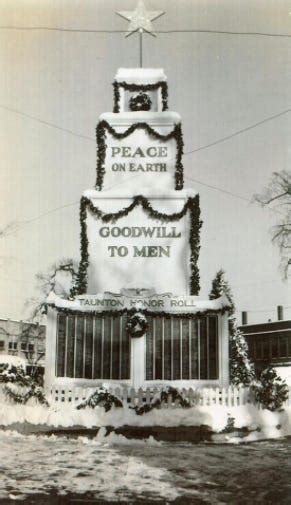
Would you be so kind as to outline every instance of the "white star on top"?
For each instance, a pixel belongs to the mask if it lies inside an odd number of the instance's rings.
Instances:
[[[130,22],[128,28],[126,38],[132,34],[137,31],[146,32],[154,36],[156,36],[153,31],[152,22],[153,21],[164,14],[166,14],[162,11],[147,11],[144,4],[143,0],[138,0],[137,8],[133,11],[120,11],[115,13]]]

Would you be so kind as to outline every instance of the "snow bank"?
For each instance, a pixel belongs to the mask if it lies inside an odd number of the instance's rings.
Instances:
[[[112,432],[106,435],[106,430],[103,426],[99,431],[94,441],[104,444],[112,445],[137,446],[153,446],[158,447],[162,445],[162,442],[156,440],[151,436],[146,439],[129,439],[122,435]],[[90,444],[92,442],[88,438],[84,437]]]
[[[242,439],[225,435],[226,441],[231,443],[244,442],[272,438],[278,438],[291,435],[291,406],[281,412],[271,412],[267,410],[260,410],[252,405],[247,405],[229,408],[220,406],[202,407],[193,407],[189,409],[156,409],[139,417],[131,408],[114,408],[107,413],[100,407],[77,410],[71,405],[63,405],[50,407],[25,405],[14,405],[7,403],[0,403],[0,426],[8,427],[16,423],[29,423],[36,426],[42,425],[48,428],[48,430],[74,427],[95,428],[109,426],[117,428],[125,425],[139,427],[161,426],[166,427],[189,426],[208,426],[212,432],[218,433],[224,430],[232,417],[234,429],[247,428],[251,433]],[[116,434],[107,437],[108,442],[114,443]]]

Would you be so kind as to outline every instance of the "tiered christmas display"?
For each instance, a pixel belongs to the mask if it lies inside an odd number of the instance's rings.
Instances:
[[[97,172],[95,189],[85,191],[80,203],[81,257],[77,282],[71,293],[71,299],[65,300],[51,293],[49,300],[46,360],[46,386],[70,384],[88,386],[110,383],[144,387],[151,384],[194,385],[228,385],[228,337],[227,310],[229,303],[226,297],[203,301],[198,298],[200,283],[198,266],[200,221],[199,196],[193,191],[183,189],[183,167],[182,163],[183,141],[180,116],[168,110],[168,90],[166,77],[162,69],[135,69],[118,69],[114,84],[114,112],[102,114],[96,127],[97,145]]]

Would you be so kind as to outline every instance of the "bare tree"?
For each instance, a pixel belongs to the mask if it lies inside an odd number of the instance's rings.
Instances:
[[[44,272],[40,272],[36,274],[36,287],[39,294],[38,297],[29,299],[26,303],[26,306],[32,308],[31,317],[33,320],[40,319],[42,314],[46,312],[46,299],[50,292],[53,292],[57,295],[63,298],[69,298],[72,287],[74,286],[77,280],[78,265],[76,261],[70,258],[65,258],[56,262],[52,265]]]
[[[29,373],[33,378],[37,379],[39,372],[39,364],[40,360],[44,357],[45,351],[45,331],[43,331],[43,327],[37,323],[29,322],[28,323],[24,322],[21,327],[21,331],[18,337],[20,337],[19,342],[21,346],[21,351],[24,355],[27,361],[27,363],[30,369]]]
[[[286,279],[288,275],[288,271],[291,264],[291,171],[284,170],[280,172],[274,172],[271,179],[263,192],[254,196],[255,200],[263,206],[269,206],[275,210],[278,216],[278,223],[272,227],[272,242],[277,245],[279,249],[281,258],[280,267],[284,278]]]

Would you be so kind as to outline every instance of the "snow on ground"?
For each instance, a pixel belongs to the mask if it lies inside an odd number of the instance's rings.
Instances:
[[[207,407],[198,406],[187,409],[176,408],[172,409],[156,409],[139,417],[131,408],[114,408],[106,414],[102,407],[97,407],[93,410],[89,408],[78,410],[72,405],[67,404],[53,405],[48,408],[40,405],[17,405],[2,401],[0,405],[0,426],[8,427],[16,423],[28,423],[50,429],[77,427],[92,428],[111,426],[116,428],[126,425],[139,427],[162,426],[167,427],[188,426],[208,426],[213,432],[220,433],[226,426],[232,417],[234,429],[247,428],[252,432],[242,441],[249,441],[278,438],[291,435],[291,406],[280,412],[270,412],[269,410],[259,409],[250,404],[236,407],[211,406]],[[229,437],[228,441],[234,443],[243,440]]]

